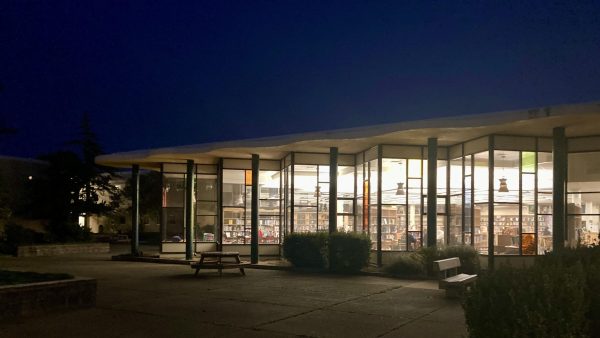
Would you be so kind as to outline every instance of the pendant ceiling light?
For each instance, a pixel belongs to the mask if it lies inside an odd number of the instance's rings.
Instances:
[[[509,192],[509,190],[507,186],[507,179],[503,177],[499,179],[500,183],[500,184],[498,192]]]
[[[397,183],[397,188],[396,195],[405,195],[404,183]]]
[[[506,172],[505,171],[504,167],[505,163],[502,163],[502,178],[499,179],[500,183],[500,185],[498,191],[499,192],[509,192],[509,190],[507,184],[507,179],[504,172]],[[500,159],[501,157],[502,162],[505,162],[506,155],[504,154],[500,154]]]

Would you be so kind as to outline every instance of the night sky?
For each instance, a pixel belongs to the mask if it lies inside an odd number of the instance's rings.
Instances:
[[[460,115],[558,104],[600,100],[600,1],[502,1],[436,1],[219,1],[0,1],[0,122],[17,129],[16,134],[0,136],[0,155],[33,157],[62,148],[67,141],[74,138],[83,112],[87,112],[106,152],[111,152],[349,127],[451,115]]]

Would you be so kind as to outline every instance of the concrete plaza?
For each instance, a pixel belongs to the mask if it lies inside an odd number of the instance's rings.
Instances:
[[[24,270],[43,272],[64,272],[98,279],[97,306],[92,309],[52,314],[0,324],[0,337],[267,337],[291,337],[296,336],[329,337],[466,337],[463,311],[458,301],[444,299],[444,291],[438,290],[434,281],[419,282],[369,276],[343,276],[254,269],[247,269],[245,278],[235,270],[225,270],[221,278],[216,272],[203,271],[196,278],[189,267],[182,265],[111,261],[109,255],[89,255],[25,258],[0,257],[0,265],[3,269]]]

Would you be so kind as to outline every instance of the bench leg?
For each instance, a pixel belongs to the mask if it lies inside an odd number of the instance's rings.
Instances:
[[[200,269],[201,264],[203,263],[204,258],[202,255],[201,258],[196,268],[195,275],[196,277]]]

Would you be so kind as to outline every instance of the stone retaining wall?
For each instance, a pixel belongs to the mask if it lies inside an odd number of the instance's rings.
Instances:
[[[67,254],[84,253],[110,253],[110,243],[80,243],[78,244],[58,244],[40,245],[22,246],[18,246],[17,255],[19,257],[44,256],[51,256]]]
[[[73,279],[5,286],[0,286],[0,320],[7,320],[16,318],[33,316],[51,312],[56,312],[75,309],[94,307],[96,303],[96,293],[97,283],[96,279],[78,277]]]

